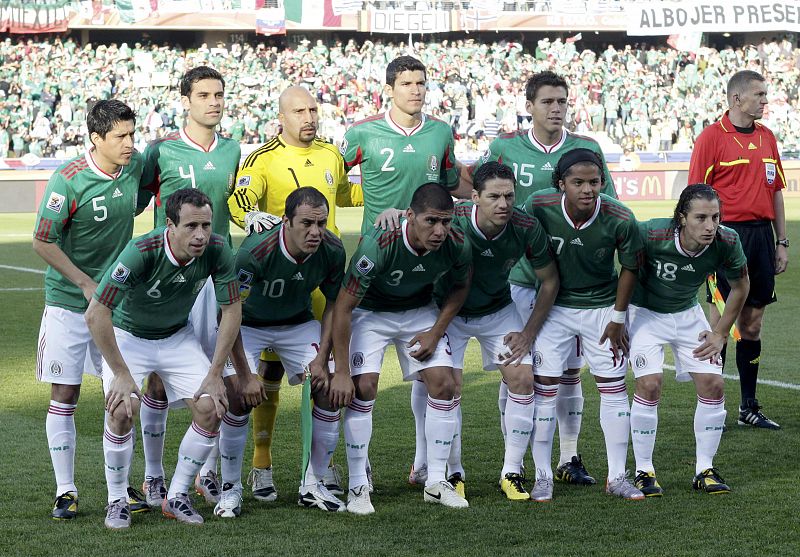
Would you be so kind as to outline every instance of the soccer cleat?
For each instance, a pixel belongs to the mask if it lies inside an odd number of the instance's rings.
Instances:
[[[468,508],[469,505],[466,499],[458,494],[452,485],[447,481],[440,481],[424,489],[424,501],[432,503],[437,503],[452,508]]]
[[[780,425],[768,418],[760,411],[761,407],[758,403],[758,399],[747,399],[744,406],[740,406],[739,410],[738,425],[743,426],[749,425],[758,428],[780,430]]]
[[[341,473],[338,466],[334,464],[330,464],[327,469],[322,481],[326,489],[333,495],[344,495],[345,491],[341,486],[342,484]]]
[[[215,471],[211,470],[205,476],[197,475],[195,481],[195,485],[196,493],[204,498],[207,504],[216,504],[219,500],[220,496],[219,479]]]
[[[373,477],[371,467],[369,460],[367,460],[366,467],[367,482],[368,482],[369,493],[373,493],[374,492],[374,488]]]
[[[529,500],[531,495],[524,489],[522,474],[514,473],[507,473],[500,481],[500,490],[506,495],[507,499],[514,501]]]
[[[72,491],[68,491],[58,496],[55,500],[54,506],[51,513],[51,517],[55,520],[68,520],[73,519],[77,516],[78,506],[78,494]]]
[[[553,500],[554,481],[552,477],[548,477],[542,470],[537,470],[537,477],[530,495],[530,499],[536,502],[549,502]]]
[[[367,485],[362,485],[348,491],[348,499],[346,508],[348,512],[360,515],[366,515],[374,513],[375,511],[370,499],[369,488]]]
[[[122,529],[129,528],[131,524],[131,515],[128,503],[126,499],[119,499],[108,504],[106,508],[106,516],[104,522],[105,527],[111,529]]]
[[[162,505],[162,513],[165,517],[175,519],[179,522],[198,525],[204,522],[203,517],[194,509],[190,497],[185,493],[180,493],[171,499],[165,499]]]
[[[323,482],[318,482],[317,484],[309,486],[301,486],[299,492],[298,505],[302,507],[313,508],[317,508],[327,512],[343,512],[347,510],[346,505],[329,491],[326,487]]]
[[[693,488],[711,494],[721,494],[730,493],[731,489],[724,481],[717,469],[712,467],[704,470],[695,476],[693,482]]]
[[[555,479],[564,483],[587,486],[596,484],[596,479],[589,475],[582,462],[581,455],[577,455],[572,457],[570,461],[563,464],[558,467],[555,472]]]
[[[148,504],[152,507],[161,507],[163,501],[166,497],[168,492],[164,478],[162,476],[156,477],[147,476],[142,485],[142,490],[145,495],[145,498]]]
[[[465,491],[465,482],[461,473],[456,472],[450,475],[447,480],[453,487],[458,495],[466,500]]]
[[[646,497],[659,497],[663,495],[663,490],[657,480],[654,472],[639,470],[634,480],[634,486],[640,490],[644,495]]]
[[[148,512],[152,509],[146,500],[146,496],[141,492],[129,486],[127,489],[128,502],[131,513],[137,513]]]
[[[414,465],[412,464],[409,474],[408,479],[408,483],[412,485],[422,485],[424,486],[428,478],[428,473],[427,464],[423,464],[419,469],[415,469]]]
[[[247,481],[252,488],[253,497],[259,501],[268,502],[273,502],[277,499],[278,494],[273,482],[272,467],[263,469],[254,467],[251,471]]]
[[[641,491],[631,483],[626,473],[623,474],[612,479],[607,479],[606,486],[606,492],[609,494],[620,497],[627,500],[643,500],[645,496],[642,491]]]
[[[242,485],[239,483],[235,485],[228,482],[223,485],[223,489],[218,502],[214,509],[215,516],[222,518],[233,518],[237,517],[241,514],[242,496]]]

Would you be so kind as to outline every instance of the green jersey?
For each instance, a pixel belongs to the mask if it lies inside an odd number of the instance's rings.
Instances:
[[[534,193],[525,204],[525,211],[537,218],[549,236],[559,269],[560,286],[555,305],[572,308],[596,308],[607,307],[615,302],[618,276],[614,264],[615,250],[621,266],[637,273],[643,257],[643,245],[633,213],[621,202],[602,194],[598,198],[595,210],[588,221],[576,228],[566,211],[563,194],[552,189]]]
[[[361,232],[364,236],[371,230],[378,214],[389,208],[408,209],[414,191],[425,183],[436,182],[449,189],[456,189],[459,180],[454,153],[454,139],[450,126],[442,121],[423,114],[421,122],[413,129],[407,130],[394,123],[388,111],[354,124],[346,132],[340,149],[348,171],[359,164],[364,198],[364,210]]]
[[[342,243],[331,231],[326,230],[321,244],[317,251],[302,260],[295,259],[286,248],[283,224],[269,230],[252,234],[244,240],[236,255],[236,265],[243,301],[243,325],[254,327],[301,324],[312,320],[311,294],[318,286],[330,304],[335,301],[344,273],[346,254]]]
[[[364,235],[350,261],[349,267],[342,283],[343,288],[350,294],[361,299],[360,308],[381,312],[398,312],[423,307],[431,302],[434,282],[449,271],[452,284],[463,284],[468,278],[471,261],[471,247],[463,232],[455,227],[451,228],[448,236],[438,251],[419,253],[411,246],[408,239],[408,222],[404,220],[398,229],[387,231],[375,229],[368,235]]]
[[[686,310],[697,304],[697,292],[708,276],[722,269],[727,279],[732,282],[748,275],[747,263],[738,234],[730,228],[720,226],[716,239],[712,243],[696,254],[690,254],[681,247],[678,232],[668,217],[639,223],[639,227],[645,248],[645,262],[640,271],[640,278],[631,303],[661,313],[674,313]]]
[[[466,233],[472,248],[473,272],[469,294],[458,315],[465,317],[478,317],[495,313],[512,302],[508,280],[510,269],[523,257],[529,261],[532,269],[540,269],[553,262],[546,234],[536,219],[529,216],[518,208],[514,209],[510,221],[502,231],[490,239],[480,230],[477,220],[477,208],[473,202],[458,202],[455,209],[454,224]],[[451,284],[448,274],[437,282],[434,292],[437,302],[441,304],[446,297]]]
[[[213,233],[203,255],[184,263],[179,262],[174,256],[170,246],[166,227],[159,227],[148,233],[130,241],[116,260],[105,273],[93,296],[97,301],[114,310],[112,320],[115,326],[144,339],[161,339],[169,337],[187,324],[190,312],[200,291],[206,283],[209,276],[213,279],[217,302],[223,306],[239,301],[239,287],[235,273],[233,252],[223,237]]]
[[[497,161],[512,168],[516,178],[515,196],[517,205],[521,207],[532,193],[552,187],[552,174],[559,160],[566,152],[579,148],[586,148],[598,154],[603,162],[603,171],[605,175],[605,185],[602,192],[613,198],[617,198],[612,177],[606,164],[599,144],[591,138],[574,134],[564,129],[558,142],[551,146],[546,146],[537,140],[532,129],[525,131],[519,131],[498,136],[475,164],[472,172],[488,161]],[[532,266],[523,258],[510,273],[510,282],[517,285],[536,288],[537,282]]]
[[[141,155],[134,151],[130,163],[113,175],[107,174],[94,163],[91,150],[62,165],[50,177],[37,214],[34,236],[39,241],[57,244],[75,266],[97,282],[132,237],[139,185],[143,165]],[[79,312],[84,312],[88,305],[81,289],[52,267],[48,267],[45,274],[45,304]]]
[[[241,154],[239,142],[216,135],[208,150],[192,141],[183,129],[169,134],[163,138],[150,143],[144,151],[145,167],[142,178],[142,186],[155,196],[154,227],[164,226],[166,216],[165,211],[167,198],[177,190],[190,187],[199,189],[211,199],[213,206],[212,231],[228,239],[230,228],[230,215],[228,207],[228,200],[234,188],[234,179],[236,175]],[[149,197],[139,202],[149,203]]]

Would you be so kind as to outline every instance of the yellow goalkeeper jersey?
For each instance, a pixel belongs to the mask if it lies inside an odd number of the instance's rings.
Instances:
[[[349,182],[343,159],[338,149],[330,143],[316,138],[308,148],[299,148],[286,144],[279,135],[251,153],[240,167],[236,179],[236,186],[228,201],[231,219],[237,226],[244,227],[244,216],[249,212],[258,210],[280,216],[284,214],[286,197],[295,189],[308,186],[316,188],[325,195],[330,207],[328,222],[328,228],[338,236],[339,231],[336,225],[336,206],[345,207],[364,205],[362,188]]]

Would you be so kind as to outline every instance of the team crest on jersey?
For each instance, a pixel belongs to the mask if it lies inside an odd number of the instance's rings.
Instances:
[[[594,255],[597,260],[601,260],[604,259],[607,253],[607,248],[598,248],[600,249],[596,250]]]
[[[201,279],[197,281],[196,282],[193,289],[193,293],[195,294],[199,293],[202,289],[206,282],[206,279]]]
[[[362,275],[366,275],[373,269],[375,264],[365,255],[363,255],[356,264],[356,268]]]
[[[431,155],[430,159],[429,157],[428,167],[431,172],[437,172],[439,163],[437,158],[435,155]]]
[[[238,280],[242,286],[248,286],[251,284],[254,274],[243,269],[240,269],[238,275]]]
[[[52,191],[50,198],[48,200],[46,207],[56,213],[60,213],[61,210],[66,199],[65,196]]]
[[[330,170],[326,168],[324,175],[326,182],[328,186],[332,186],[333,184],[333,176]]]
[[[502,268],[504,273],[506,273],[510,271],[516,263],[518,259],[507,259],[504,263]]]
[[[122,284],[125,282],[130,274],[130,270],[126,266],[121,263],[119,263],[112,273],[111,278],[115,281]]]
[[[533,352],[533,364],[534,368],[537,368],[541,366],[543,360],[543,356],[541,352],[540,351],[537,351]]]
[[[640,370],[645,368],[647,364],[647,357],[643,354],[636,354],[633,361],[635,368]]]
[[[50,372],[52,376],[57,377],[61,376],[63,372],[63,368],[61,362],[57,360],[52,360],[49,367]]]
[[[237,187],[246,187],[250,185],[251,176],[240,176],[237,182]]]
[[[348,140],[346,139],[347,138],[343,139],[340,147],[339,150],[342,156],[346,156],[345,155],[347,151],[348,144]]]
[[[765,163],[765,167],[766,177],[768,184],[772,185],[774,183],[776,175],[776,167],[775,163]]]
[[[354,352],[351,358],[351,366],[354,368],[359,368],[363,366],[365,362],[363,352]]]

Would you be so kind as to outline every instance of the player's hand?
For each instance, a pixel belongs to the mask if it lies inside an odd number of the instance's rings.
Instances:
[[[253,211],[246,214],[244,219],[245,227],[244,226],[245,231],[248,236],[255,232],[256,233],[260,233],[263,231],[269,230],[278,225],[283,221],[280,217],[264,212]]]
[[[217,417],[221,420],[228,408],[228,401],[225,386],[221,376],[210,374],[206,376],[197,392],[196,392],[193,399],[196,403],[204,393],[212,399]]]
[[[511,365],[518,366],[525,355],[530,354],[531,348],[534,340],[522,332],[511,332],[504,337],[504,343],[510,352],[506,354],[501,354],[501,358],[507,358],[501,363],[505,366]]]
[[[380,228],[383,230],[394,230],[400,228],[400,219],[403,215],[404,211],[392,208],[389,208],[380,213],[376,218],[374,226],[376,228]]]
[[[780,274],[786,271],[788,264],[788,249],[782,245],[776,246],[775,261],[775,275]]]
[[[127,417],[132,419],[133,415],[131,400],[131,396],[135,394],[141,401],[142,395],[131,375],[129,371],[125,371],[115,373],[105,397],[105,401],[106,409],[109,414],[113,414],[119,405],[123,404],[125,408]]]
[[[93,295],[96,290],[97,286],[96,282],[90,280],[89,283],[81,287],[82,292],[84,297],[87,301],[91,302]]]
[[[412,338],[406,347],[411,348],[415,345],[420,345],[417,349],[408,354],[419,361],[424,361],[429,359],[433,355],[435,351],[441,336],[431,331],[427,331],[418,334]]]
[[[311,382],[312,392],[323,396],[327,395],[328,391],[330,376],[327,358],[316,357],[315,359],[310,362],[308,366],[311,376]]]
[[[698,340],[702,342],[697,348],[693,350],[693,356],[702,361],[709,360],[713,363],[717,363],[720,357],[723,348],[727,341],[727,337],[713,331],[706,330],[699,333]]]
[[[343,408],[348,406],[351,402],[355,394],[355,389],[352,379],[348,373],[341,373],[339,372],[334,374],[329,383],[329,400],[333,408]]]
[[[255,374],[250,374],[245,378],[237,377],[237,388],[243,407],[249,410],[261,404],[266,397],[266,393],[264,389],[264,385]]]
[[[609,340],[612,352],[615,358],[619,359],[623,356],[627,357],[629,354],[629,342],[628,335],[623,323],[610,322],[609,321],[599,342],[600,346]]]

